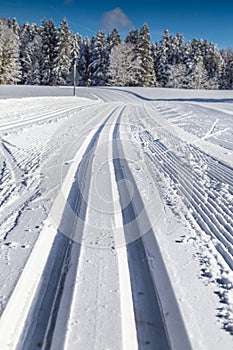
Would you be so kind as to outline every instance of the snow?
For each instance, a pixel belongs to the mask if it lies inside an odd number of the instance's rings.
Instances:
[[[0,86],[0,214],[0,255],[2,263],[0,269],[0,349],[15,349],[19,340],[25,345],[40,340],[40,329],[32,339],[25,322],[37,322],[30,318],[40,294],[40,276],[49,277],[49,271],[44,270],[48,261],[56,263],[56,254],[49,253],[62,245],[60,235],[67,241],[67,253],[70,268],[65,273],[65,264],[61,272],[65,279],[60,304],[51,342],[53,349],[62,340],[66,349],[72,349],[85,343],[87,348],[137,349],[137,333],[142,335],[149,348],[153,349],[150,327],[134,323],[136,309],[144,310],[148,319],[152,317],[146,301],[137,292],[148,294],[148,301],[154,300],[152,285],[156,286],[170,341],[174,348],[210,349],[215,348],[232,349],[233,319],[233,268],[232,213],[233,191],[232,185],[233,149],[232,127],[233,123],[233,91],[184,90],[149,88],[77,88],[77,97],[72,97],[73,88],[19,86]],[[142,261],[137,253],[137,244],[145,249],[146,258]],[[137,279],[133,280],[135,266],[137,266]],[[77,193],[81,194],[81,203],[79,207]],[[118,154],[119,162],[113,161],[114,155]],[[60,289],[59,285],[54,291],[59,294]],[[71,237],[74,243],[68,248]],[[120,119],[119,132],[116,126]]]

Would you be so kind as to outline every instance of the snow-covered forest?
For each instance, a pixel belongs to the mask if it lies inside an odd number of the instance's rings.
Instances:
[[[78,33],[73,34],[69,28],[67,20],[64,18],[57,29],[52,19],[43,19],[39,28],[36,24],[26,23],[20,26],[16,19],[10,20],[0,19],[0,84],[65,85],[73,84],[73,71],[76,64],[76,84],[82,86],[127,86],[187,88],[198,89],[233,89],[233,49],[219,50],[215,43],[200,39],[185,42],[183,36],[179,33],[174,36],[165,29],[164,34],[159,42],[151,42],[148,25],[144,24],[140,30],[132,28],[125,39],[121,39],[117,28],[107,35],[102,29],[91,40],[87,37],[82,38]]]

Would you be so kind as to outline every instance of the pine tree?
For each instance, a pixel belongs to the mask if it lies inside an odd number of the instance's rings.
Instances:
[[[57,59],[57,54],[56,50],[58,43],[58,37],[56,28],[52,19],[48,20],[47,19],[43,19],[41,26],[42,51],[43,60],[41,70],[41,74],[42,84],[45,85],[52,85],[54,81],[54,64],[56,57]]]
[[[32,40],[32,36],[31,27],[29,23],[30,22],[25,22],[23,26],[21,28],[19,33],[20,41],[20,53],[23,55],[24,50],[27,44]]]
[[[9,26],[18,37],[19,37],[20,33],[20,26],[17,21],[16,18],[12,18],[14,19],[11,21]]]
[[[71,82],[73,85],[74,81],[74,66],[76,70],[76,75],[75,80],[76,78],[75,84],[78,85],[79,85],[80,79],[79,68],[80,52],[80,48],[82,41],[82,40],[81,36],[77,33],[76,34],[72,36],[71,45],[71,55],[70,59],[71,65]]]
[[[15,84],[19,82],[21,77],[21,68],[19,60],[19,38],[4,22],[0,21],[0,84]]]
[[[192,68],[187,76],[188,79],[188,83],[187,87],[193,89],[201,89],[205,88],[207,80],[208,80],[208,75],[205,69],[202,56],[199,56],[197,60],[196,58],[195,64],[192,65]]]
[[[176,36],[171,36],[170,41],[170,46],[167,53],[168,59],[168,63],[174,66],[175,65],[183,64],[184,62],[184,40],[182,34],[178,33],[177,32]]]
[[[221,54],[224,61],[224,67],[222,76],[221,83],[220,87],[223,89],[233,89],[233,50],[231,49],[227,49],[229,50],[222,50]]]
[[[139,40],[139,34],[138,29],[136,29],[132,28],[128,34],[125,40],[126,43],[130,43],[134,45],[137,49],[137,47]]]
[[[42,49],[42,40],[39,34],[37,34],[33,39],[32,41],[28,43],[26,47],[24,52],[24,56],[22,60],[24,69],[23,74],[23,80],[25,84],[37,85],[41,85],[41,69],[43,61],[41,47]]]
[[[208,81],[206,87],[206,88],[213,89],[217,89],[219,88],[219,84],[221,80],[223,71],[224,64],[223,59],[215,43],[210,43],[206,54],[204,64],[205,64],[205,68],[208,74]]]
[[[90,81],[91,85],[96,86],[102,86],[106,85],[108,79],[107,72],[108,68],[107,47],[107,42],[106,38],[105,33],[104,31],[98,31],[97,36],[92,38],[91,45],[90,49],[91,53],[89,69],[90,71]]]
[[[40,30],[36,23],[32,23],[30,27],[31,31],[31,41],[35,38],[33,37],[40,35]]]
[[[184,49],[184,62],[186,66],[186,78],[184,84],[184,88],[200,89],[203,87],[206,80],[206,75],[203,58],[202,49],[202,42],[194,38],[191,42],[187,42]]]
[[[80,57],[78,61],[79,82],[79,85],[84,86],[89,85],[90,83],[90,76],[89,72],[90,60],[90,42],[88,37],[85,37],[83,41],[80,45]]]
[[[172,63],[171,61],[171,57],[169,53],[171,51],[172,47],[172,36],[170,34],[168,29],[165,29],[164,32],[164,34],[160,42],[160,46],[166,54],[168,62],[168,64]]]
[[[157,67],[156,75],[157,83],[158,81],[158,86],[162,87],[166,87],[171,86],[171,81],[172,77],[171,68],[170,70],[171,65],[168,64],[166,57],[166,55],[160,55],[159,63]]]
[[[153,67],[155,72],[157,71],[157,67],[159,63],[159,47],[158,43],[155,42],[151,44],[151,55],[153,63]]]
[[[142,72],[141,76],[139,80],[139,85],[142,86],[148,87],[149,86],[155,86],[156,84],[155,74],[154,71],[152,55],[151,51],[150,38],[149,29],[147,24],[144,24],[140,31],[139,36],[139,38],[137,48],[137,56],[139,59],[141,63],[141,68]]]
[[[171,48],[171,37],[167,28],[164,32],[164,33],[163,37],[157,46],[156,51],[156,61],[154,65],[155,65],[155,73],[157,82],[160,87],[165,87],[170,85],[171,76],[171,72],[169,63],[168,58],[168,53]]]
[[[53,74],[52,81],[52,85],[70,85],[70,74],[72,59],[71,61],[72,49],[72,35],[68,27],[68,21],[64,18],[60,24],[57,39],[57,44],[54,50],[55,56],[53,63],[52,76]]]
[[[116,28],[114,28],[111,33],[107,36],[107,42],[109,51],[111,52],[112,48],[118,45],[119,43],[120,45],[121,40],[118,29]]]
[[[21,27],[19,32],[20,46],[20,61],[22,69],[22,76],[21,83],[24,84],[25,84],[25,76],[26,78],[28,73],[25,66],[24,61],[26,53],[26,48],[28,45],[32,40],[31,26],[30,26],[29,22],[25,22],[22,27]]]
[[[110,64],[110,56],[112,49],[121,43],[121,41],[119,33],[117,28],[114,28],[110,34],[107,37],[106,59],[107,63],[107,71],[108,71]],[[110,81],[110,77],[108,75],[106,83],[107,85],[111,85]]]

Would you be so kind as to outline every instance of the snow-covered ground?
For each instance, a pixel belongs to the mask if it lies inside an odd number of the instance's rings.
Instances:
[[[17,86],[0,86],[0,315],[0,349],[128,349],[231,349],[233,342],[233,210],[233,91],[201,91],[142,88],[77,88],[76,97],[72,97],[72,88]]]

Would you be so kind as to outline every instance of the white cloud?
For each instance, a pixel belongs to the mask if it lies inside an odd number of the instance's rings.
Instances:
[[[132,26],[132,22],[131,21],[125,13],[119,8],[116,8],[112,10],[104,13],[102,19],[102,24],[105,30],[106,29],[112,29],[115,27],[119,28],[123,28],[127,27]]]

